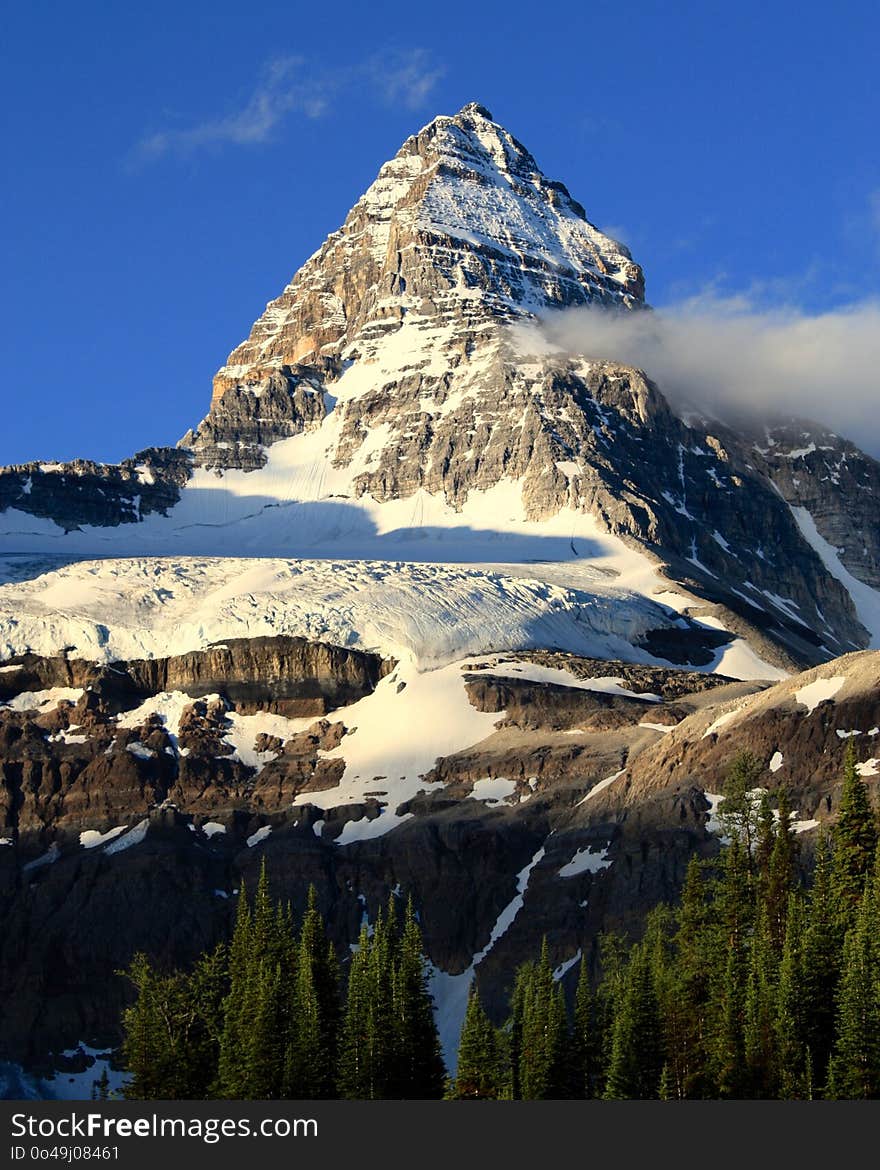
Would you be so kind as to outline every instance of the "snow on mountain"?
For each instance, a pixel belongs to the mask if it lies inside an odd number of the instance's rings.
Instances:
[[[562,185],[546,179],[527,150],[480,105],[470,104],[453,117],[438,117],[404,143],[397,155],[382,167],[374,184],[355,204],[339,231],[332,234],[255,324],[250,337],[234,351],[215,379],[215,399],[231,385],[258,381],[269,372],[316,355],[337,354],[357,338],[370,356],[389,333],[411,334],[430,321],[486,318],[520,316],[531,308],[595,301],[634,305],[642,300],[642,275],[626,248],[596,230]]]
[[[411,659],[426,669],[499,648],[525,648],[551,645],[588,656],[652,662],[650,654],[635,645],[650,629],[678,624],[679,617],[668,608],[668,591],[661,604],[649,600],[628,585],[645,579],[651,568],[646,560],[609,540],[604,559],[574,564],[569,575],[541,565],[482,566],[384,561],[160,558],[75,562],[31,580],[0,585],[0,653],[7,658],[29,651],[51,656],[66,647],[70,655],[96,661],[167,656],[205,647],[226,638],[276,635],[300,636],[382,652],[385,656]]]
[[[831,574],[843,584],[852,600],[861,622],[871,635],[870,648],[880,649],[880,592],[853,575],[841,561],[839,553],[819,532],[814,518],[806,508],[794,506],[792,511],[805,538],[815,550]]]
[[[314,560],[166,557],[73,562],[21,581],[13,557],[1,562],[8,583],[0,586],[0,656],[8,658],[28,652],[52,655],[61,652],[98,662],[179,654],[230,638],[279,635],[298,636],[376,651],[429,669],[493,650],[550,647],[586,656],[640,662],[667,662],[643,645],[651,630],[724,629],[716,617],[700,616],[698,599],[669,589],[651,559],[607,533],[589,516],[569,511],[540,524],[511,513],[519,503],[502,488],[465,512],[473,527],[452,527],[452,510],[436,507],[428,530],[393,528],[379,543],[389,560]],[[709,666],[743,678],[775,678],[784,673],[754,652],[742,638],[725,638]],[[404,545],[427,556],[464,558],[458,563],[391,559]],[[398,505],[372,503],[373,515],[390,526]],[[495,533],[481,530],[481,519],[494,513]],[[541,552],[549,553],[550,560],[525,559]],[[492,563],[466,563],[488,555]],[[572,560],[573,546],[585,555]]]

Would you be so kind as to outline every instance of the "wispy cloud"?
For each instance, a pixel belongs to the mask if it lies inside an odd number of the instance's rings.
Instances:
[[[364,67],[365,76],[388,105],[398,104],[413,110],[422,107],[446,71],[444,66],[434,63],[428,50],[420,48],[395,50],[374,56]]]
[[[289,117],[296,114],[309,119],[319,118],[329,109],[332,100],[347,91],[365,92],[386,104],[415,109],[423,106],[445,71],[424,48],[394,50],[371,57],[360,65],[322,70],[299,56],[276,57],[264,66],[251,93],[239,107],[188,126],[162,129],[145,135],[135,147],[130,161],[141,166],[170,155],[191,156],[201,151],[233,146],[253,146],[271,141]]]
[[[631,313],[588,308],[568,310],[545,317],[538,329],[519,336],[519,347],[532,350],[541,345],[632,365],[645,370],[672,402],[701,407],[723,417],[742,410],[813,418],[851,439],[874,456],[880,456],[880,417],[877,410],[880,370],[880,301],[863,301],[817,314],[794,308],[764,309],[747,294],[724,298],[705,295],[654,311]]]
[[[207,119],[188,127],[162,130],[145,136],[136,147],[136,154],[141,162],[151,161],[172,153],[187,155],[202,149],[227,145],[249,145],[267,142],[282,121],[293,112],[298,112],[309,118],[319,117],[325,110],[327,103],[326,87],[304,73],[303,58],[289,56],[274,59],[265,65],[256,85],[243,106],[222,116]]]

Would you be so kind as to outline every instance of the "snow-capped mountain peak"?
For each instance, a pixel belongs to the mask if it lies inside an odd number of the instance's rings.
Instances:
[[[626,249],[594,228],[563,186],[544,177],[531,154],[480,105],[472,102],[452,117],[439,116],[405,142],[350,212],[341,228],[330,236],[256,322],[248,339],[235,349],[215,379],[214,402],[234,385],[253,385],[286,365],[330,360],[358,342],[370,349],[377,339],[400,328],[408,315],[466,325],[514,318],[550,308],[594,301],[631,307],[643,302],[643,277]]]

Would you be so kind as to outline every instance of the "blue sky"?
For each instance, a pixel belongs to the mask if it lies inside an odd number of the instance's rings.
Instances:
[[[880,295],[880,153],[877,148],[878,9],[876,3],[850,0],[837,7],[775,0],[561,3],[334,4],[161,0],[148,4],[27,2],[6,7],[2,72],[4,132],[2,327],[7,375],[0,432],[0,463],[81,455],[112,461],[151,443],[173,442],[207,410],[212,374],[306,257],[318,247],[404,139],[432,117],[478,99],[532,150],[545,173],[565,182],[596,224],[625,239],[646,271],[649,300],[658,306],[696,296],[746,296],[752,306],[798,305],[805,313],[824,313]]]

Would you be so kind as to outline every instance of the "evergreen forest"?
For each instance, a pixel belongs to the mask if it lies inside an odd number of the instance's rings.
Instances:
[[[761,766],[745,752],[733,762],[719,811],[723,845],[714,859],[691,859],[678,905],[658,905],[649,914],[639,940],[605,933],[581,968],[569,1001],[554,976],[548,946],[513,972],[505,1018],[490,1018],[473,983],[461,1032],[455,1076],[444,1070],[416,909],[392,897],[371,928],[366,922],[344,965],[337,959],[312,889],[301,918],[271,898],[265,864],[252,900],[242,889],[232,938],[201,956],[191,969],[162,972],[139,954],[125,973],[136,993],[123,1018],[126,1097],[137,1099],[598,1099],[859,1099],[880,1097],[880,853],[877,821],[849,744],[836,823],[818,840],[810,866],[801,858],[787,792],[779,789],[775,805],[757,783]]]

